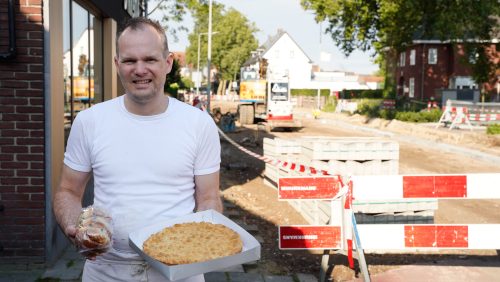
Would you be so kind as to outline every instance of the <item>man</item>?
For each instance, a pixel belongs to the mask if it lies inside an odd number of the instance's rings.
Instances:
[[[219,188],[220,143],[215,124],[208,114],[163,94],[166,76],[172,68],[173,58],[169,51],[165,32],[158,23],[144,18],[133,18],[127,22],[118,34],[116,44],[117,54],[114,61],[126,93],[122,96],[96,105],[79,113],[73,124],[68,141],[60,183],[54,197],[54,210],[58,223],[71,241],[75,243],[76,223],[82,208],[81,202],[85,187],[92,172],[94,177],[94,206],[104,209],[112,218],[113,244],[108,252],[86,261],[82,281],[167,281],[158,272],[146,265],[139,255],[129,247],[128,234],[148,224],[208,209],[222,210]],[[185,281],[204,281],[201,275],[186,279]]]

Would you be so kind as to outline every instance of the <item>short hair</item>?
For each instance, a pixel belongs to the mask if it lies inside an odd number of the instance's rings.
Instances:
[[[116,49],[117,55],[119,52],[118,41],[124,31],[129,28],[132,30],[136,30],[141,29],[145,26],[148,25],[154,28],[162,38],[164,47],[164,54],[165,58],[169,53],[168,42],[164,28],[160,25],[158,21],[143,17],[134,17],[125,20],[118,29],[116,39]]]

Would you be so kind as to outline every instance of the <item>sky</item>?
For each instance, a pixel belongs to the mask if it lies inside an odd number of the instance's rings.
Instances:
[[[315,23],[313,11],[305,11],[300,5],[300,0],[213,0],[216,2],[224,4],[227,8],[232,7],[239,11],[249,19],[249,21],[254,23],[259,30],[255,35],[259,41],[259,45],[263,44],[269,37],[275,35],[280,28],[286,31],[302,49],[313,62],[313,64],[319,64],[322,69],[328,71],[345,71],[354,72],[360,74],[372,74],[378,70],[378,66],[373,63],[373,59],[370,54],[359,51],[354,51],[347,59],[336,46],[329,34],[320,33],[320,28],[324,31],[326,28],[326,24]],[[178,43],[170,39],[169,46],[172,51],[184,51],[189,44],[186,32],[180,32]],[[182,24],[190,30],[193,30],[193,22],[191,16],[186,16]],[[330,54],[330,61],[320,61],[320,55],[321,52]],[[162,17],[155,11],[150,17],[159,19]]]

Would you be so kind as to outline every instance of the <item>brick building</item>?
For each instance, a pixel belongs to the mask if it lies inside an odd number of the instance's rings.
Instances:
[[[143,1],[67,0],[52,1],[42,0],[9,0],[0,2],[0,217],[0,264],[33,264],[50,265],[57,259],[68,243],[56,223],[52,212],[51,197],[60,175],[65,144],[65,137],[77,112],[95,103],[115,97],[121,91],[112,59],[114,55],[114,40],[118,23],[126,18],[143,14]]]
[[[396,92],[398,96],[405,96],[414,100],[427,101],[432,97],[439,101],[441,100],[439,89],[481,89],[483,85],[477,85],[471,76],[472,72],[470,68],[463,62],[467,60],[464,54],[463,46],[436,40],[415,40],[406,50],[398,54],[396,68],[395,66]],[[485,89],[495,98],[500,87],[498,86],[500,74],[499,72],[496,77],[491,77],[491,82],[485,85]],[[488,44],[491,59],[499,63],[499,54],[495,44]]]

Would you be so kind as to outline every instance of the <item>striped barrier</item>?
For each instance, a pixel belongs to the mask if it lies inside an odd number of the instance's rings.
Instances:
[[[452,100],[448,100],[443,108],[443,113],[436,127],[437,129],[442,123],[445,124],[451,123],[450,128],[451,129],[459,124],[466,124],[471,128],[471,122],[475,124],[488,124],[494,122],[500,121],[500,103],[478,103]]]
[[[500,181],[500,173],[490,173],[488,174],[470,174],[460,175],[456,174],[438,175],[388,175],[352,176],[343,181],[340,176],[333,176],[332,187],[317,185],[302,177],[281,178],[280,182],[292,179],[301,179],[297,182],[289,181],[285,190],[278,186],[278,198],[283,191],[304,191],[311,196],[312,189],[319,193],[321,188],[327,190],[327,194],[331,199],[331,212],[330,225],[307,225],[279,226],[279,249],[339,249],[346,250],[350,267],[354,268],[353,249],[357,250],[361,265],[365,279],[369,278],[361,244],[365,250],[402,250],[479,249],[500,249],[500,224],[365,224],[357,225],[352,208],[353,200],[403,199],[414,198],[463,199],[500,199],[500,190],[497,186]],[[319,175],[328,175],[328,172],[311,167],[262,156],[246,149],[228,137],[219,129],[221,136],[242,151],[267,163],[295,171],[308,173],[316,182]],[[327,264],[329,255],[324,254],[321,265]],[[304,200],[304,196],[299,193],[292,197]],[[324,277],[323,267],[319,277]]]
[[[466,224],[416,225],[403,224],[385,225],[369,224],[367,225],[358,225],[360,235],[364,249],[381,250],[395,250],[418,249],[430,250],[443,249],[500,249],[500,224]]]
[[[359,200],[402,199],[409,198],[425,198],[458,199],[500,199],[500,190],[498,186],[500,182],[500,174],[489,173],[487,174],[475,174],[457,175],[453,174],[425,175],[388,175],[352,176],[351,178],[355,186],[354,193],[354,199]]]
[[[482,113],[484,114],[468,114],[468,117],[470,121],[488,122],[493,121],[500,121],[500,114],[486,114]]]
[[[443,112],[435,128],[438,128],[442,123],[446,126],[449,122],[450,125],[449,130],[453,129],[454,127],[458,127],[459,124],[466,124],[470,130],[472,130],[472,126],[468,117],[469,113],[467,107],[452,107],[449,99],[447,105],[443,108]]]

